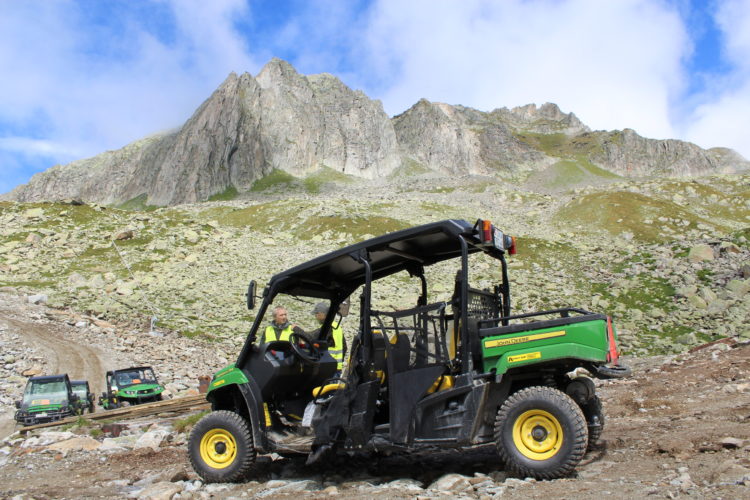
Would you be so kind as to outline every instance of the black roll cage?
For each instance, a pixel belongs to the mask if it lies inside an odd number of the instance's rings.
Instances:
[[[446,220],[387,234],[334,251],[273,276],[262,293],[263,300],[236,363],[241,368],[253,350],[256,337],[268,308],[277,294],[282,293],[326,299],[332,303],[320,333],[325,332],[335,316],[340,304],[360,286],[364,285],[361,302],[360,328],[358,334],[362,343],[364,369],[371,363],[372,336],[362,334],[371,331],[371,287],[373,281],[405,270],[420,279],[422,291],[417,306],[427,305],[427,284],[424,275],[424,268],[442,261],[461,257],[460,316],[468,318],[469,281],[468,258],[471,253],[483,252],[501,261],[502,282],[498,289],[502,301],[501,322],[506,326],[511,307],[507,265],[504,250],[486,244],[481,240],[477,226],[462,220]],[[472,371],[474,343],[479,341],[470,337],[468,321],[461,321],[460,337],[463,344],[461,364],[464,372]]]

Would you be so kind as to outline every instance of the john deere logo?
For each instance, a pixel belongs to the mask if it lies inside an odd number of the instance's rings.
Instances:
[[[567,332],[563,331],[558,331],[529,335],[498,339],[494,340],[488,340],[484,342],[484,347],[489,348],[505,346],[518,344],[551,338],[565,336]]]

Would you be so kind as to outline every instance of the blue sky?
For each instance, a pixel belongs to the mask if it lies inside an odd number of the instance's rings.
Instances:
[[[231,71],[257,73],[271,57],[281,57],[303,74],[329,72],[373,98],[380,99],[389,115],[401,113],[421,98],[485,110],[552,101],[594,129],[632,128],[646,137],[687,139],[704,147],[727,146],[750,158],[750,0],[272,0],[114,0],[110,1],[32,0],[0,0],[0,192],[5,192],[51,166],[119,148],[139,138],[181,125]]]

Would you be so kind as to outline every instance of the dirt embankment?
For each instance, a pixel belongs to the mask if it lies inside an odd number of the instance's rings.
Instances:
[[[41,359],[45,374],[67,373],[72,380],[88,380],[92,391],[97,394],[104,390],[104,379],[105,367],[111,364],[111,357],[100,349],[65,337],[65,329],[55,322],[42,323],[20,316],[18,310],[13,311],[6,307],[0,307],[0,323],[5,331],[17,338],[17,342],[23,345]],[[15,425],[12,410],[0,417],[0,439],[13,432]]]

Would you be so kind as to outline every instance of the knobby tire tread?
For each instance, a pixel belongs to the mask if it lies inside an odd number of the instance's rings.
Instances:
[[[247,478],[249,472],[256,459],[256,452],[251,431],[247,420],[232,411],[219,410],[210,413],[195,425],[191,433],[188,446],[188,454],[192,467],[203,479],[207,483],[228,483],[239,482]],[[243,457],[239,457],[242,463],[238,466],[229,466],[234,470],[227,475],[224,468],[217,472],[203,465],[203,461],[200,457],[200,447],[196,450],[193,444],[193,433],[197,432],[201,434],[219,426],[220,424],[236,426],[230,430],[238,444],[238,451],[240,441],[245,443],[247,450]],[[196,435],[196,439],[200,442],[200,437]]]
[[[588,442],[588,430],[586,420],[580,407],[566,394],[554,388],[543,386],[533,386],[518,391],[510,396],[501,406],[496,416],[494,433],[497,450],[508,471],[521,477],[532,477],[538,479],[556,479],[570,475],[586,453]],[[567,413],[572,418],[573,428],[573,445],[571,451],[562,463],[550,470],[538,470],[526,466],[518,462],[512,451],[508,450],[502,445],[503,433],[507,431],[506,423],[512,427],[513,422],[506,422],[509,413],[520,404],[530,399],[538,399],[549,403]]]

